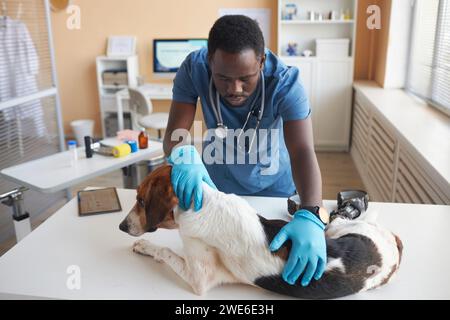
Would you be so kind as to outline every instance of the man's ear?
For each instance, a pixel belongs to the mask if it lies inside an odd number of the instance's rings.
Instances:
[[[264,69],[266,58],[266,54],[262,54],[264,55],[261,57],[261,67],[260,65],[261,70],[265,70]]]

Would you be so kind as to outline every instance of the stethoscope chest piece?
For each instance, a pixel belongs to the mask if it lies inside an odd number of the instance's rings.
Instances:
[[[252,149],[253,144],[255,140],[256,134],[260,126],[265,107],[265,84],[264,75],[261,70],[261,104],[258,112],[251,106],[246,118],[245,122],[242,128],[239,133],[238,137],[238,144],[240,143],[241,137],[247,126],[249,122],[251,115],[256,116],[257,120],[250,143],[250,149]],[[223,119],[221,114],[219,93],[216,90],[216,101],[214,101],[213,86],[213,81],[212,76],[210,80],[209,91],[209,95],[211,106],[215,116],[217,122],[217,126],[214,131],[215,135],[218,139],[225,140],[227,136],[227,128],[224,124]],[[249,149],[245,151],[249,154]]]
[[[215,130],[215,136],[220,139],[223,140],[226,138],[227,134],[227,127],[223,125],[219,125]]]

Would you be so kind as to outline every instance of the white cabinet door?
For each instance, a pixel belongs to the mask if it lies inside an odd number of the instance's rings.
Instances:
[[[313,61],[309,60],[310,61],[301,61],[294,63],[296,64],[292,63],[291,65],[297,67],[299,70],[300,77],[299,80],[303,86],[310,102],[311,103],[312,103],[313,95],[313,74],[314,66]]]
[[[299,80],[303,86],[310,102],[312,102],[313,96],[312,97],[313,91],[313,82],[314,64],[312,59],[301,59],[295,58],[291,59],[287,58],[282,59],[286,65],[291,66],[297,67],[299,70],[300,76]]]
[[[351,117],[352,71],[350,59],[317,59],[315,68],[314,99],[312,113],[315,145],[317,149],[326,150],[348,150],[349,143],[350,123]]]
[[[312,111],[312,119],[315,147],[319,150],[342,151],[347,151],[349,146],[349,140],[351,113],[352,75],[351,59],[329,59],[307,58],[294,58],[284,57],[283,60],[286,65],[298,67],[300,73],[300,80],[308,97]]]
[[[299,81],[304,88],[309,101],[310,107],[313,114],[314,110],[315,101],[314,92],[314,84],[315,64],[314,60],[302,60],[291,64],[292,66],[296,66],[299,70],[300,78],[299,76]],[[316,126],[314,121],[316,120],[312,116],[313,128]],[[316,146],[316,140],[314,137],[314,143]]]
[[[315,64],[313,59],[297,58],[286,58],[286,56],[283,60],[287,66],[291,66],[298,67],[300,76],[299,81],[304,88],[304,89],[309,101],[311,109],[313,109],[314,101],[314,86],[313,88],[314,82]]]

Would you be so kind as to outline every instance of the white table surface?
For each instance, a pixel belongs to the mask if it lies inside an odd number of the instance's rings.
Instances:
[[[76,166],[71,166],[70,162],[71,156],[70,151],[62,152],[12,167],[1,170],[0,173],[3,177],[20,185],[45,193],[51,193],[66,189],[87,180],[127,166],[143,160],[147,160],[153,157],[163,154],[163,150],[162,143],[154,141],[149,141],[148,148],[119,158],[94,154],[92,158],[86,158],[84,147],[78,148],[78,160]]]
[[[284,299],[289,298],[265,290],[245,285],[226,285],[215,288],[202,297],[193,294],[190,287],[167,266],[156,262],[149,258],[132,252],[131,247],[136,239],[120,231],[119,224],[134,204],[135,198],[135,190],[117,189],[124,212],[79,218],[77,214],[77,204],[74,198],[23,240],[0,258],[0,298],[23,297],[74,299],[193,299],[216,299],[221,300],[236,299]],[[404,245],[404,254],[399,272],[391,283],[375,290],[347,297],[351,299],[450,299],[450,273],[448,269],[450,262],[450,251],[445,245],[449,241],[450,213],[450,206],[442,206],[377,203],[370,202],[369,209],[379,212],[379,221],[391,230],[399,235]],[[287,218],[286,198],[245,197],[263,215],[270,218]],[[170,247],[177,252],[181,253],[181,243],[177,230],[159,230],[152,234],[147,234],[143,237],[157,244]],[[67,268],[72,265],[79,265],[81,273],[81,290],[69,290],[66,285],[68,277]],[[324,201],[328,210],[332,209],[336,201]]]

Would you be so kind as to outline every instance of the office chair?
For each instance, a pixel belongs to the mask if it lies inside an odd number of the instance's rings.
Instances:
[[[139,128],[150,129],[155,129],[158,133],[158,140],[161,141],[162,139],[162,130],[166,129],[168,121],[169,115],[168,113],[153,113],[153,107],[151,101],[145,97],[145,96],[139,89],[135,89],[129,88],[130,104],[130,110],[132,114],[133,128],[134,130],[138,130]]]

